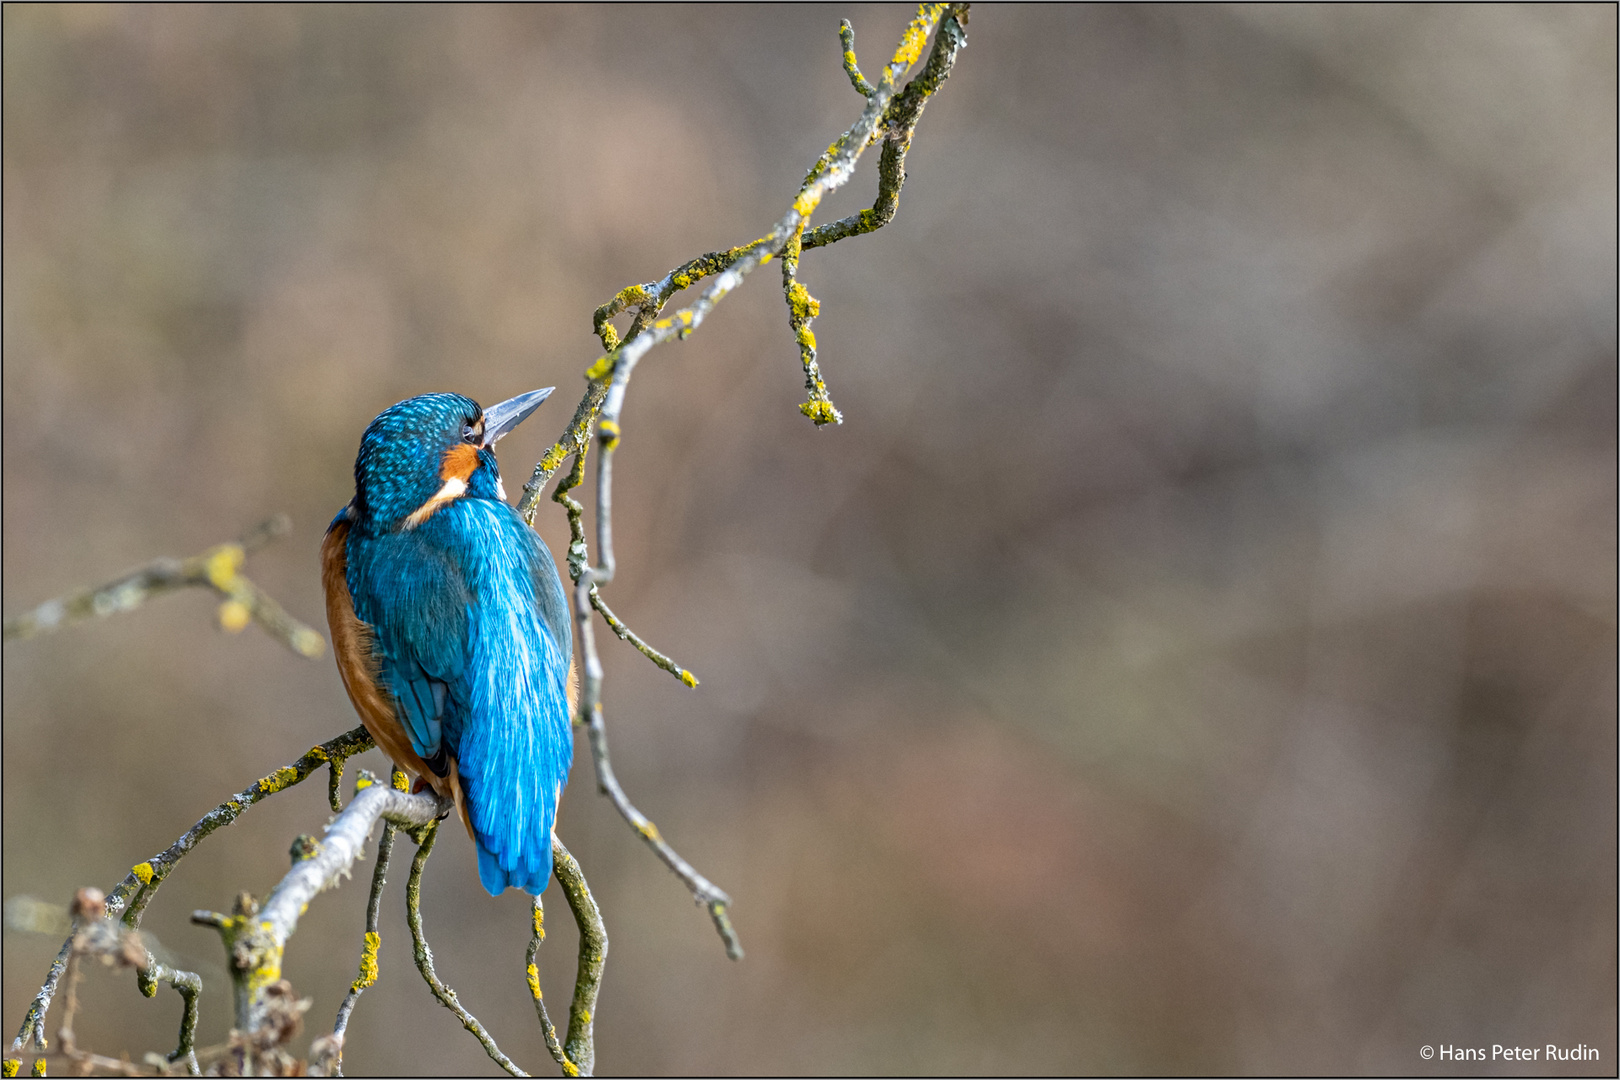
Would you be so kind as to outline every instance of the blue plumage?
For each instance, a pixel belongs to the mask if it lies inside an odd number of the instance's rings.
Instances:
[[[482,411],[469,398],[443,394],[413,398],[384,412],[367,429],[356,464],[356,498],[334,522],[327,545],[328,606],[339,663],[352,699],[379,744],[401,765],[457,801],[478,850],[479,879],[492,895],[514,885],[534,895],[542,891],[551,872],[551,832],[572,757],[569,678],[572,644],[566,597],[551,554],[503,497],[492,444],[539,404],[543,391]]]

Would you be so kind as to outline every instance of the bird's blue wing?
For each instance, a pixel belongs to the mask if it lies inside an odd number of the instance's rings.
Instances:
[[[471,596],[460,559],[424,531],[417,530],[370,537],[351,536],[348,576],[357,616],[374,627],[379,675],[397,703],[399,718],[411,740],[413,750],[440,776],[449,771],[443,721],[455,706],[451,689],[460,682],[467,663]]]
[[[538,895],[552,871],[551,834],[561,793],[572,761],[572,728],[566,686],[571,654],[571,636],[561,584],[549,554],[533,532],[508,505],[488,500],[466,498],[439,512],[427,525],[456,531],[478,556],[467,560],[467,584],[475,598],[468,615],[468,664],[450,694],[464,706],[447,715],[446,734],[453,739],[472,829],[479,849],[480,879],[488,891],[496,895],[510,885]]]

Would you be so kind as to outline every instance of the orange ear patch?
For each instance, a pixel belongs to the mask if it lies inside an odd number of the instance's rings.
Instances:
[[[445,452],[441,465],[440,479],[446,481],[454,479],[466,482],[479,465],[478,448],[468,443],[458,443]]]
[[[414,512],[405,519],[403,527],[410,529],[419,526],[441,507],[466,493],[470,476],[479,466],[478,448],[470,444],[460,443],[446,451],[441,462],[440,478],[443,482],[441,489]]]

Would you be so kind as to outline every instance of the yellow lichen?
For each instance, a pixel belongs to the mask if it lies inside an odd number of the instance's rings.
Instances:
[[[21,1063],[20,1059],[7,1058],[0,1066],[0,1076],[7,1077],[13,1077],[17,1076],[20,1070]]]
[[[616,449],[620,441],[620,428],[615,421],[603,419],[599,425],[599,433],[605,449],[610,451]]]
[[[529,988],[532,997],[537,1001],[541,1000],[543,995],[541,990],[537,968],[535,964],[529,963],[526,969],[526,975]]]
[[[404,772],[392,772],[391,779],[391,785],[395,790],[404,791],[409,791],[409,779]]]
[[[242,547],[236,544],[224,544],[209,553],[204,566],[205,572],[210,583],[222,591],[229,591],[239,569],[245,557],[245,553]]]
[[[355,793],[357,794],[373,785],[375,781],[374,777],[366,771],[362,770],[357,775],[355,783]]]
[[[291,766],[284,766],[258,782],[258,787],[262,796],[267,796],[280,792],[298,780],[297,770]]]
[[[812,351],[816,350],[817,344],[814,333],[808,327],[802,327],[796,331],[796,339],[799,345]]]
[[[679,676],[681,682],[690,688],[694,688],[699,684],[699,680],[690,671],[682,670]]]
[[[246,628],[251,620],[251,610],[247,604],[236,598],[231,598],[222,603],[218,610],[218,620],[222,629],[230,633],[237,633]]]
[[[31,1076],[38,1077],[43,1077],[47,1076],[47,1063],[45,1057],[38,1057],[33,1064],[31,1072]]]
[[[310,758],[317,762],[326,762],[331,760],[323,746],[316,745],[303,756]]]
[[[822,425],[830,423],[841,423],[842,418],[840,412],[828,401],[809,401],[799,405],[799,410],[818,425]]]
[[[909,24],[891,63],[891,69],[896,65],[904,65],[900,69],[901,74],[918,60],[926,43],[928,29],[935,23],[948,5],[943,3],[920,5],[918,13]],[[885,72],[885,79],[889,78],[889,72]]]
[[[359,976],[352,985],[352,991],[358,993],[374,985],[379,977],[378,952],[380,945],[380,936],[375,932],[369,931],[365,933],[359,968]]]
[[[144,861],[132,867],[131,873],[145,886],[150,885],[155,876],[155,869],[149,861]]]
[[[614,365],[614,357],[609,354],[603,356],[588,369],[585,374],[588,380],[596,381],[605,378],[612,372]]]
[[[637,831],[647,839],[655,843],[661,841],[661,835],[655,824],[648,820],[644,824],[637,826]]]
[[[533,910],[532,917],[532,930],[535,937],[541,941],[545,939],[543,908],[537,902]]]
[[[817,317],[820,313],[820,302],[810,295],[802,283],[796,281],[788,288],[787,299],[791,310],[794,316],[799,319],[807,319]]]

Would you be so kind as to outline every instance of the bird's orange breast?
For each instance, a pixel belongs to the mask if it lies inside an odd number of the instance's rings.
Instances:
[[[348,522],[340,520],[329,530],[322,546],[322,579],[334,653],[346,691],[367,730],[387,756],[403,770],[427,782],[442,797],[453,798],[471,834],[471,829],[453,757],[449,774],[439,778],[415,752],[409,736],[397,716],[392,696],[379,684],[378,666],[373,654],[373,628],[356,616],[346,577]]]

